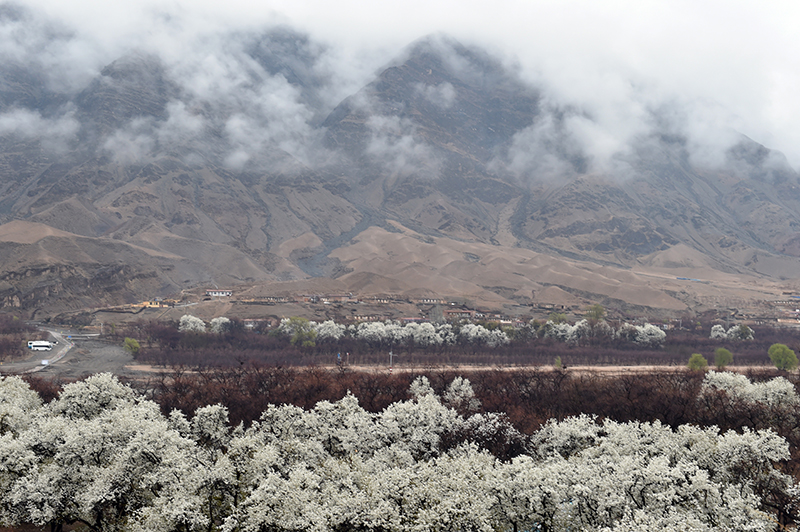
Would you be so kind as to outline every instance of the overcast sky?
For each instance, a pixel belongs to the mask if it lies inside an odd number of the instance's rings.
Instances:
[[[652,125],[651,109],[668,108],[671,122],[702,149],[725,144],[730,127],[772,148],[783,151],[795,168],[800,168],[800,40],[800,4],[794,2],[680,1],[512,0],[489,2],[414,0],[399,2],[341,0],[337,1],[156,0],[96,1],[82,0],[39,0],[18,2],[59,23],[58,31],[72,32],[72,37],[53,54],[53,65],[77,83],[132,46],[158,52],[173,62],[202,48],[198,43],[213,41],[215,35],[232,30],[254,30],[285,23],[329,46],[330,67],[338,78],[331,98],[340,98],[365,83],[375,71],[416,38],[442,31],[465,43],[481,45],[521,68],[521,76],[544,87],[549,98],[579,107],[592,117],[591,123],[575,124],[575,132],[595,153],[614,152]]]

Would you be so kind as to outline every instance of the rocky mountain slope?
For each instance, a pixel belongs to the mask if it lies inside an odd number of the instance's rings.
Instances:
[[[285,28],[263,34],[242,36],[236,57],[244,65],[238,78],[217,77],[212,85],[185,82],[190,67],[134,51],[103,68],[88,84],[71,91],[49,87],[37,65],[5,63],[0,78],[0,115],[10,126],[0,128],[0,296],[2,306],[27,310],[72,308],[139,300],[205,284],[232,286],[332,276],[351,289],[373,292],[408,292],[421,287],[441,295],[464,295],[495,306],[575,299],[681,312],[698,306],[708,294],[663,282],[678,275],[753,284],[794,286],[800,252],[800,178],[780,155],[742,136],[715,165],[697,164],[686,139],[663,130],[640,138],[617,168],[596,168],[562,126],[576,110],[544,101],[539,91],[490,54],[438,36],[416,42],[365,86],[339,103],[328,101],[320,46]]]

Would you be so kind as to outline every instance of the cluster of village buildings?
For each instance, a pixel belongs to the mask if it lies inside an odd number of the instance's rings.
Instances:
[[[235,299],[240,303],[275,305],[280,304],[305,303],[315,305],[331,305],[364,304],[370,311],[365,312],[351,311],[347,316],[348,320],[359,322],[366,321],[382,321],[391,318],[403,322],[428,321],[431,316],[395,317],[389,312],[383,313],[375,311],[375,306],[409,304],[415,304],[421,308],[436,309],[439,318],[448,321],[488,321],[517,326],[524,324],[524,320],[494,312],[477,310],[469,307],[461,301],[453,301],[438,297],[407,298],[389,295],[361,296],[348,293],[338,294],[272,295],[251,299]],[[786,293],[780,298],[773,301],[766,301],[756,308],[728,308],[731,317],[738,323],[753,325],[771,324],[781,326],[800,326],[800,295]],[[586,309],[545,303],[531,305],[531,311],[538,314],[555,312],[579,315]],[[214,288],[205,290],[205,300],[214,299],[233,298],[235,290]],[[140,304],[149,307],[170,307],[179,304],[178,300],[156,299]],[[673,324],[664,324],[665,329],[673,328]]]
[[[280,304],[301,303],[324,305],[366,304],[373,310],[375,305],[382,305],[415,304],[421,307],[437,307],[441,313],[441,318],[447,321],[458,321],[462,320],[475,321],[481,320],[498,322],[504,325],[522,325],[523,321],[499,313],[478,310],[469,308],[462,303],[437,297],[404,298],[387,295],[369,296],[365,297],[349,294],[304,294],[296,296],[282,295],[267,296],[256,299],[240,299],[242,303]],[[356,312],[347,317],[353,321],[382,321],[393,317],[388,313],[377,313],[373,312],[361,313]],[[233,290],[221,289],[207,289],[205,293],[206,298],[225,298],[233,296]],[[571,310],[566,307],[558,305],[545,304],[538,307],[545,312],[564,311]],[[428,321],[427,317],[415,316],[396,318],[402,322],[415,322]]]

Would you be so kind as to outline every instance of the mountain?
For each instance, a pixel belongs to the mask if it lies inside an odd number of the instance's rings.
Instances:
[[[350,183],[357,184],[354,202],[366,203],[421,230],[462,238],[492,239],[500,212],[521,193],[520,189],[490,167],[497,150],[510,142],[515,134],[533,124],[538,112],[539,96],[534,89],[526,86],[484,52],[467,48],[449,39],[429,38],[413,44],[402,59],[379,74],[376,80],[335,108],[323,124],[326,129],[325,146],[345,154]]]
[[[708,308],[723,298],[757,300],[794,286],[800,252],[800,178],[783,156],[743,136],[713,166],[697,161],[686,138],[658,129],[636,141],[618,168],[599,168],[569,134],[565,124],[580,111],[545,100],[539,90],[489,53],[437,35],[415,42],[362,88],[334,105],[327,102],[332,75],[325,67],[325,48],[285,27],[268,32],[236,36],[232,80],[135,50],[109,64],[81,89],[70,92],[48,88],[35,65],[6,64],[0,77],[0,113],[18,122],[0,131],[0,300],[3,306],[34,313],[135,301],[204,285],[253,286],[323,277],[337,279],[330,286],[362,293],[425,293],[462,297],[497,308],[519,308],[536,303],[582,304],[595,300],[620,310],[677,313]],[[704,279],[689,286],[675,277]]]

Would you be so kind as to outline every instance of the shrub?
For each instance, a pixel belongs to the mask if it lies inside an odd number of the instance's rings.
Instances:
[[[707,368],[708,364],[707,360],[702,355],[698,353],[693,353],[688,362],[688,368],[693,371],[703,371]]]
[[[717,368],[721,369],[725,367],[731,363],[733,358],[732,353],[728,349],[722,348],[717,348],[714,353],[715,354],[714,363]]]
[[[140,349],[140,345],[138,341],[127,336],[124,340],[123,345],[124,349],[131,353],[132,355],[136,355]]]
[[[775,343],[771,346],[768,351],[769,356],[776,368],[780,370],[791,371],[798,367],[798,359],[794,351],[790,349],[784,344]]]

